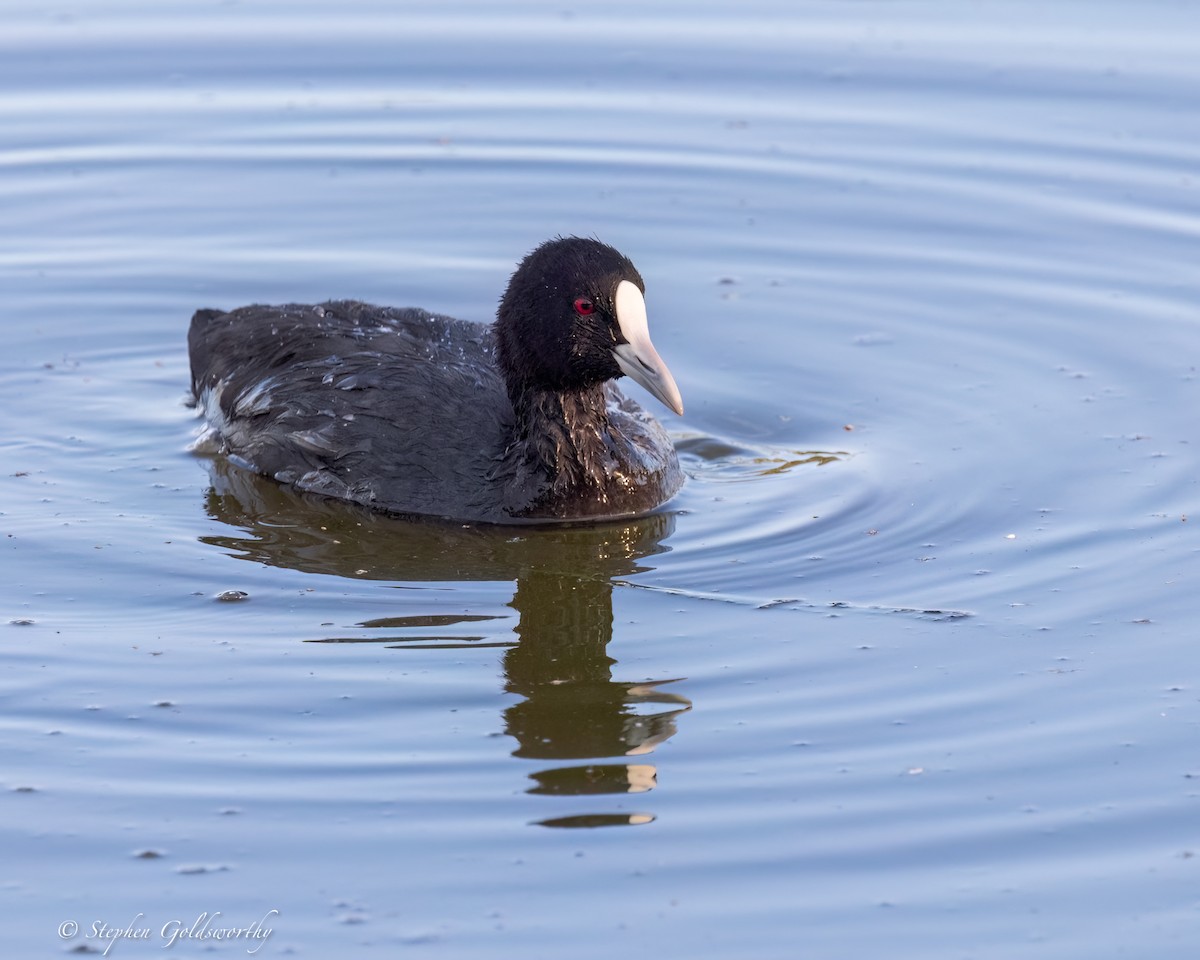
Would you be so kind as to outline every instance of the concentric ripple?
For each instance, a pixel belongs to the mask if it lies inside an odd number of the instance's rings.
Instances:
[[[557,9],[541,3],[404,5],[121,4],[55,11],[23,0],[9,10],[0,44],[1,202],[0,515],[6,591],[0,613],[4,818],[14,956],[96,946],[55,940],[59,923],[281,908],[278,952],[492,959],[498,952],[589,959],[623,949],[673,956],[836,956],[1060,960],[1187,956],[1195,943],[1197,483],[1197,16],[1190,4],[1025,2],[694,5]],[[666,510],[635,522],[532,532],[411,523],[296,493],[185,449],[197,424],[184,404],[186,320],[197,307],[352,297],[487,320],[519,255],[554,233],[594,234],[628,252],[645,278],[653,340],[679,381],[687,413],[681,420],[637,394],[674,436],[689,482]]]

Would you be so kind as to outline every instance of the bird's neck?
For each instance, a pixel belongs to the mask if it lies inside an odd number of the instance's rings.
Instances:
[[[589,486],[603,489],[613,461],[608,438],[608,421],[605,383],[562,391],[527,387],[512,397],[515,419],[515,440],[522,447],[523,460],[549,481],[551,498],[558,498]]]

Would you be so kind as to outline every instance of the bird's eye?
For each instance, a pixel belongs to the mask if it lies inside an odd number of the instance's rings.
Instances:
[[[593,314],[596,309],[595,303],[591,299],[584,297],[580,297],[575,299],[573,304],[575,312],[582,316],[587,316]]]

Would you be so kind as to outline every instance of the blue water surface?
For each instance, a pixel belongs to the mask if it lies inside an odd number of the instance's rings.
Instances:
[[[223,956],[606,957],[617,951],[703,958],[1191,958],[1200,939],[1200,655],[1196,654],[1200,179],[1200,9],[1189,3],[1045,0],[558,4],[90,1],[67,7],[16,0],[0,32],[0,576],[0,897],[10,955]],[[629,254],[645,278],[654,341],[681,385],[687,415],[653,409],[677,442],[689,482],[665,512],[632,523],[530,532],[403,521],[304,496],[188,450],[199,425],[187,403],[186,323],[196,308],[349,297],[487,320],[519,257],[556,233],[598,236]]]

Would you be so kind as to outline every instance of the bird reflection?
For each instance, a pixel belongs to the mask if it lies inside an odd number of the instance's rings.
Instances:
[[[236,556],[268,565],[349,578],[420,582],[516,581],[510,606],[518,613],[517,638],[488,631],[490,615],[404,615],[367,620],[359,626],[380,629],[420,628],[420,638],[405,637],[397,646],[504,646],[505,691],[523,698],[504,711],[505,731],[519,743],[514,756],[556,763],[531,775],[529,793],[553,797],[643,793],[655,787],[656,768],[642,759],[626,762],[614,758],[643,758],[676,732],[676,718],[691,707],[689,699],[666,688],[673,680],[628,682],[613,679],[614,660],[606,652],[613,633],[612,580],[645,570],[637,561],[665,551],[664,540],[673,532],[674,516],[663,514],[604,524],[526,528],[470,526],[389,517],[298,492],[214,459],[210,464],[213,485],[206,498],[209,515],[239,531],[200,538]],[[595,812],[536,821],[548,827],[587,827],[648,822],[653,816],[647,813]],[[315,643],[381,642],[357,637],[327,637]],[[467,624],[474,636],[436,631]]]

